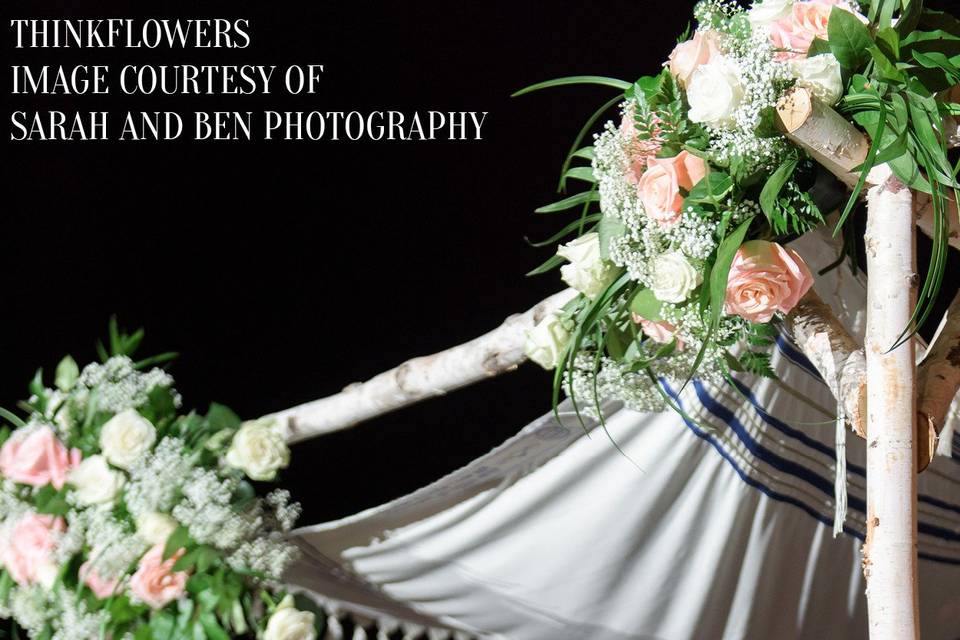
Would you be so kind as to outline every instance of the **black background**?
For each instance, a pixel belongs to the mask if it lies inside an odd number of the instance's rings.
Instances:
[[[564,221],[532,215],[533,208],[552,201],[559,167],[573,136],[590,113],[614,94],[603,88],[564,88],[511,100],[510,93],[533,82],[566,75],[593,74],[629,79],[655,72],[690,19],[693,2],[640,0],[444,2],[236,2],[98,2],[95,7],[66,2],[17,2],[2,4],[4,64],[325,64],[321,94],[309,97],[241,97],[11,96],[9,71],[3,75],[3,120],[15,109],[105,110],[304,110],[488,110],[483,141],[449,142],[11,142],[3,132],[3,205],[0,211],[0,405],[9,407],[21,398],[36,366],[49,372],[67,352],[83,363],[94,359],[93,341],[103,336],[111,313],[126,327],[148,329],[143,354],[176,349],[183,355],[172,368],[187,407],[202,409],[213,399],[250,418],[327,395],[416,355],[430,353],[477,336],[561,287],[555,274],[525,280],[524,273],[550,255],[524,242],[548,236]],[[339,433],[295,446],[285,480],[305,506],[303,524],[343,516],[410,492],[489,450],[549,407],[549,375],[532,365],[515,373]],[[249,18],[252,45],[243,50],[14,50],[10,18],[63,18]]]

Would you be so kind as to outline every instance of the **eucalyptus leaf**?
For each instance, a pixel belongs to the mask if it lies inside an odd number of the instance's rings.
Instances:
[[[640,289],[634,295],[630,302],[629,307],[631,312],[636,314],[646,320],[655,321],[661,321],[663,303],[655,297],[654,292],[649,289]]]
[[[609,252],[610,242],[615,239],[623,236],[626,232],[626,226],[619,220],[610,216],[603,216],[598,224],[597,229],[599,236],[601,258],[609,259]]]
[[[68,355],[59,362],[55,371],[55,386],[63,392],[69,391],[75,384],[79,376],[80,371],[76,361]]]

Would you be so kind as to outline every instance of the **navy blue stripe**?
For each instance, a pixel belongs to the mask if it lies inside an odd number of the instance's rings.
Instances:
[[[684,417],[683,421],[694,435],[712,445],[719,454],[734,470],[741,479],[748,485],[758,490],[772,499],[794,505],[818,521],[829,526],[833,527],[833,519],[808,506],[803,502],[793,497],[776,492],[745,473],[717,440]],[[960,560],[935,555],[920,551],[917,557],[937,562],[954,565],[960,565]],[[662,386],[667,394],[683,409],[683,402],[666,381],[661,379]],[[863,534],[845,525],[842,531],[862,541],[866,538]]]
[[[713,398],[706,390],[700,381],[694,379],[693,384],[699,400],[708,411],[728,425],[737,436],[751,454],[767,464],[778,470],[803,480],[820,490],[828,497],[833,498],[834,494],[834,481],[826,479],[800,464],[782,457],[771,451],[752,438],[744,426],[736,417],[733,411]],[[863,500],[855,496],[850,496],[848,500],[848,506],[862,513],[866,513],[866,505]]]
[[[714,399],[697,379],[692,382],[700,401],[707,410],[729,426],[749,451],[760,460],[783,473],[796,477],[819,489],[826,495],[832,498],[834,494],[834,483],[798,463],[786,459],[774,453],[753,439],[731,410]],[[960,541],[960,533],[943,527],[919,521],[917,532],[950,541]],[[866,513],[865,500],[851,494],[848,498],[848,507],[861,512]]]
[[[761,407],[755,395],[741,381],[731,378],[736,387],[749,401],[756,410],[762,420],[784,434],[796,439],[813,449],[835,459],[836,455],[836,449],[807,435],[803,431],[793,428],[769,413]],[[866,474],[865,468],[847,461],[847,470],[863,478]]]
[[[817,440],[811,438],[801,431],[790,426],[764,410],[760,405],[754,394],[741,381],[731,378],[736,387],[752,404],[763,421],[785,434],[796,439],[810,447],[835,459],[836,455],[836,449]],[[960,505],[951,504],[934,497],[920,494],[918,498],[918,502],[923,502],[942,509],[952,511],[960,514]],[[848,471],[865,478],[866,474],[865,468],[847,461],[847,467]]]

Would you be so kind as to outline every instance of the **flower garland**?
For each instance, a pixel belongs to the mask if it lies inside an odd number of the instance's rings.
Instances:
[[[277,425],[261,421],[242,423],[228,408],[214,404],[206,414],[177,415],[181,400],[168,373],[153,366],[171,358],[170,354],[135,363],[131,358],[144,333],[126,335],[111,324],[110,350],[101,347],[102,362],[80,369],[69,355],[57,367],[54,388],[47,388],[39,371],[30,385],[31,398],[22,405],[26,419],[3,409],[0,414],[11,426],[0,430],[0,618],[9,618],[31,638],[52,640],[198,638],[258,637],[267,640],[314,640],[320,622],[311,611],[300,611],[278,585],[283,572],[297,556],[296,548],[284,538],[301,512],[286,490],[276,489],[260,498],[248,480],[271,482],[289,462],[289,450]]]
[[[847,249],[853,246],[848,217],[871,169],[882,164],[911,188],[931,194],[937,214],[931,270],[906,339],[925,318],[938,291],[947,244],[945,216],[947,193],[958,188],[947,154],[943,121],[960,111],[945,90],[960,82],[960,22],[945,14],[924,9],[920,0],[763,0],[746,9],[729,0],[704,0],[694,8],[697,30],[681,39],[658,74],[629,83],[605,77],[581,76],[540,83],[518,93],[582,82],[624,89],[618,122],[607,122],[591,145],[580,148],[581,140],[611,104],[604,105],[585,126],[565,164],[561,188],[574,179],[590,185],[588,190],[537,210],[544,215],[579,208],[582,214],[541,246],[576,235],[531,276],[559,267],[562,280],[581,293],[560,312],[545,319],[528,334],[526,354],[546,369],[555,369],[554,405],[562,388],[585,413],[595,413],[602,398],[617,399],[636,410],[680,410],[662,390],[661,379],[680,387],[693,377],[720,384],[737,371],[775,378],[769,359],[780,321],[812,287],[813,277],[803,259],[784,242],[826,222],[810,191],[822,170],[779,126],[777,105],[787,93],[802,89],[826,109],[837,108],[870,136],[872,143],[857,186],[840,216],[836,231],[844,231]],[[573,166],[576,160],[589,160],[590,166]]]

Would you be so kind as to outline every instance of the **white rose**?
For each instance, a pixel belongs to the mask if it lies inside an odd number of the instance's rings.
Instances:
[[[273,420],[259,420],[244,423],[234,436],[225,458],[227,464],[232,467],[242,469],[251,479],[261,481],[272,480],[276,475],[277,470],[288,466],[290,453],[282,434]]]
[[[137,533],[138,537],[152,545],[158,545],[165,544],[170,535],[175,531],[178,526],[178,522],[170,516],[162,513],[154,512],[147,512],[136,518]]]
[[[659,256],[654,259],[652,267],[653,273],[653,279],[651,289],[658,300],[670,303],[680,303],[687,299],[700,283],[702,279],[702,274],[692,266],[682,253],[676,252],[671,252]]]
[[[85,459],[75,468],[68,473],[67,480],[73,487],[73,494],[78,504],[85,506],[112,503],[126,481],[122,472],[111,469],[102,455],[95,455]]]
[[[696,69],[690,81],[687,96],[690,105],[689,116],[690,120],[719,128],[729,127],[734,121],[734,115],[744,96],[744,91],[738,70],[733,62],[721,55]]]
[[[100,445],[102,453],[110,463],[123,469],[130,470],[133,466],[152,446],[156,439],[156,431],[154,426],[134,409],[127,409],[111,418],[103,427],[100,436]]]
[[[528,358],[548,370],[555,368],[561,355],[566,347],[571,337],[558,314],[552,313],[543,319],[531,330],[527,332],[525,347],[525,352]]]
[[[264,635],[264,640],[315,640],[317,636],[315,628],[315,615],[311,612],[297,610],[293,605],[293,599],[288,594],[281,602],[269,620]]]
[[[747,17],[751,25],[755,31],[765,30],[771,24],[776,21],[789,15],[791,12],[793,4],[793,0],[764,0],[754,3],[747,13]]]
[[[841,67],[837,59],[831,54],[822,54],[811,57],[794,59],[790,61],[791,71],[799,86],[809,89],[813,95],[826,104],[832,106],[838,102],[843,94],[843,85]]]
[[[594,299],[604,291],[613,281],[617,275],[617,269],[614,265],[603,260],[600,251],[599,233],[592,232],[586,234],[559,248],[557,254],[568,260],[570,264],[562,266],[560,270],[563,281],[590,299]]]
[[[59,567],[52,562],[47,560],[41,563],[36,569],[36,579],[39,584],[48,591],[52,589],[59,575]]]

